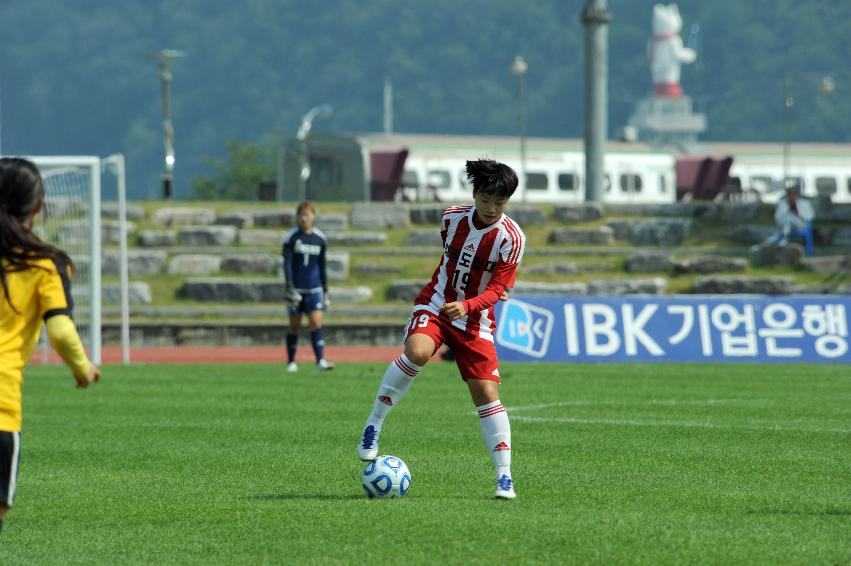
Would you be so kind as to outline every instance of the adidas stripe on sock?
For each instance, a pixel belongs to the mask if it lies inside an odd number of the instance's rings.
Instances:
[[[384,419],[391,409],[403,399],[413,382],[415,376],[423,369],[409,360],[406,355],[402,354],[390,363],[383,377],[379,387],[371,414],[367,422],[380,430]]]
[[[509,420],[504,407],[500,401],[496,401],[477,407],[484,443],[490,454],[495,467],[496,477],[499,478],[504,475],[511,477],[510,467],[511,463],[511,434]]]

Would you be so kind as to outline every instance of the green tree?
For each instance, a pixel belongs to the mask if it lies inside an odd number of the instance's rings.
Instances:
[[[260,183],[273,181],[276,175],[275,144],[266,145],[252,142],[244,143],[234,140],[225,141],[226,156],[222,159],[208,156],[203,159],[204,163],[214,171],[208,176],[195,176],[190,181],[195,198],[202,200],[257,200]]]

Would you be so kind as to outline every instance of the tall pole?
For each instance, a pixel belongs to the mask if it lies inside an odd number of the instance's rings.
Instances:
[[[385,77],[384,81],[383,98],[383,118],[384,134],[391,134],[394,128],[393,121],[394,118],[393,113],[393,89],[391,81],[389,77]]]
[[[783,88],[784,96],[783,121],[784,142],[783,147],[783,173],[782,186],[785,190],[787,186],[787,180],[789,176],[790,156],[790,112],[794,104],[794,98],[790,92],[790,77],[787,72],[784,77],[784,84]]]
[[[306,139],[301,139],[299,143],[299,159],[300,163],[299,180],[299,184],[298,199],[300,203],[306,200],[306,184],[311,172]]]
[[[527,194],[526,163],[526,128],[525,105],[525,76],[528,66],[522,56],[517,55],[514,60],[511,66],[511,73],[518,77],[518,131],[520,142],[520,179],[523,186],[521,194],[521,201],[525,203]]]
[[[171,65],[172,59],[184,56],[182,52],[175,50],[161,50],[148,55],[157,59],[159,67],[159,77],[161,81],[161,89],[163,124],[165,157],[164,158],[164,172],[162,178],[163,198],[167,200],[172,197],[173,189],[173,170],[175,161],[174,142],[174,131],[171,118],[170,83],[172,78]]]
[[[306,192],[306,184],[311,172],[307,142],[307,138],[312,128],[312,123],[316,117],[329,117],[333,114],[333,109],[331,105],[327,103],[323,103],[309,110],[303,117],[298,131],[296,137],[299,143],[300,147],[299,199],[302,201],[307,198]]]
[[[584,135],[585,155],[585,202],[603,202],[603,160],[607,128],[607,29],[610,19],[605,0],[588,0],[580,18],[585,28],[585,131]]]
[[[165,152],[165,166],[162,183],[163,187],[163,198],[167,200],[172,197],[173,189],[173,169],[175,160],[174,151],[174,132],[171,117],[170,84],[172,77],[170,65],[170,58],[161,51],[159,61],[159,69],[162,88],[161,91],[163,115],[164,146]]]

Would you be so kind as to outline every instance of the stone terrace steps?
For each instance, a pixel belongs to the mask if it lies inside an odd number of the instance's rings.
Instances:
[[[271,309],[267,304],[256,306],[243,304],[231,305],[166,306],[136,305],[130,305],[130,317],[142,317],[156,319],[186,320],[200,316],[207,317],[220,317],[224,319],[286,318],[285,305],[281,302],[278,309]],[[326,320],[341,319],[361,319],[390,318],[396,320],[402,320],[410,314],[412,306],[386,305],[332,305],[326,313]],[[120,317],[120,308],[113,306],[105,306],[102,311],[105,318]]]
[[[150,319],[184,320],[201,317],[205,318],[238,319],[263,319],[285,317],[285,304],[276,302],[277,308],[270,308],[268,304],[255,305],[243,303],[224,305],[199,304],[191,306],[174,306],[130,305],[130,316]],[[409,296],[403,304],[359,305],[333,304],[326,314],[326,320],[366,320],[380,318],[401,319],[408,316],[411,310]],[[848,294],[851,290],[851,277],[845,280],[817,285],[791,285],[790,294]],[[120,316],[120,308],[112,305],[103,307],[104,318],[116,318]],[[743,278],[733,277],[720,278],[736,281]],[[560,284],[540,284],[555,288]],[[517,292],[525,292],[522,284]],[[422,285],[422,281],[417,281],[416,286]],[[530,284],[525,287],[532,287],[537,284]]]
[[[584,245],[568,246],[550,245],[548,246],[530,246],[526,248],[525,255],[530,256],[538,255],[543,256],[580,256],[591,255],[624,256],[643,251],[687,256],[708,255],[746,256],[749,248],[745,246],[704,247],[690,246],[602,246]],[[279,252],[268,247],[227,247],[205,246],[180,246],[176,247],[130,248],[137,251],[163,252],[169,256],[194,254],[209,255],[249,255],[262,254],[278,256]],[[441,253],[439,246],[415,246],[393,247],[386,246],[364,247],[355,247],[333,246],[332,252],[346,252],[353,256],[385,255],[398,256],[412,255],[429,256]],[[849,252],[846,247],[819,247],[816,251],[818,256],[837,255]],[[104,246],[110,251],[118,248]]]
[[[526,249],[525,256],[592,256],[600,255],[611,256],[625,256],[645,252],[650,253],[671,254],[684,257],[706,255],[741,257],[746,257],[750,249],[746,246],[732,246],[710,247],[686,246],[595,246],[591,245],[563,246],[551,245],[549,246],[531,246]],[[363,255],[431,255],[440,253],[440,248],[432,246],[419,246],[415,247],[383,247],[374,249],[334,247],[335,251],[348,251],[352,256]],[[821,246],[816,249],[816,256],[825,256],[844,255],[849,253],[849,248],[844,246]]]
[[[798,266],[820,273],[839,274],[836,256],[848,255],[851,248],[851,205],[835,205],[820,211],[816,219],[825,222],[815,258],[792,257],[775,264],[749,257],[749,245],[762,240],[771,228],[771,206],[752,203],[680,203],[668,205],[626,205],[601,207],[597,205],[547,206],[514,204],[509,212],[530,234],[520,282],[537,295],[558,292],[618,294],[631,292],[658,293],[695,291],[698,285],[684,290],[684,279],[665,279],[682,274],[717,274],[720,279],[734,276],[744,280],[760,278],[763,272],[751,269],[776,264],[787,269],[781,287],[795,293],[794,279],[816,284],[814,276],[799,276]],[[280,241],[294,219],[294,210],[282,204],[249,211],[234,202],[232,211],[216,213],[211,207],[164,207],[148,213],[137,206],[132,217],[140,229],[131,239],[131,284],[137,287],[135,316],[164,317],[173,316],[248,317],[271,312],[270,303],[281,300],[280,267]],[[445,204],[418,206],[389,203],[354,203],[347,212],[319,213],[320,224],[333,239],[329,247],[329,275],[334,310],[328,316],[356,316],[379,301],[387,301],[391,314],[397,306],[386,285],[406,284],[397,274],[421,271],[426,262],[431,267],[441,251],[437,225]],[[107,243],[103,257],[105,309],[116,299],[117,249]],[[140,232],[170,236],[160,243],[142,245]],[[114,241],[110,221],[105,221],[105,242]],[[389,237],[395,242],[404,235],[404,244],[388,246]],[[184,307],[183,299],[198,301]],[[265,307],[255,307],[259,300],[267,302]],[[811,259],[824,262],[810,266]]]

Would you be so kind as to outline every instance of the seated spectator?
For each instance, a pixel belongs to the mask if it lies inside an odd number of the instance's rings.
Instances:
[[[760,245],[764,246],[769,245],[787,246],[790,236],[800,236],[804,237],[808,256],[813,254],[812,243],[812,223],[815,213],[812,205],[808,200],[799,198],[799,188],[796,184],[787,188],[785,197],[777,203],[774,216],[775,224],[775,232]]]

